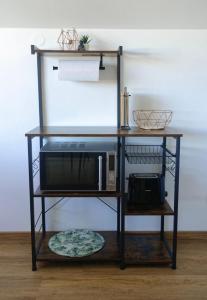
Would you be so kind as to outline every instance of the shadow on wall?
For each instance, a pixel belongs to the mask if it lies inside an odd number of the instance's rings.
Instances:
[[[116,74],[117,70],[115,65],[105,64],[103,61],[103,64],[105,68],[105,70],[100,70],[99,75],[100,82],[101,81],[109,81],[116,80],[116,76],[117,76]]]
[[[133,110],[172,110],[172,108],[167,97],[161,94],[149,89],[141,87],[143,81],[142,80],[141,76],[144,66],[144,71],[147,66],[147,71],[148,72],[144,73],[145,79],[151,82],[153,76],[157,76],[157,65],[160,71],[160,64],[168,65],[172,63],[175,56],[174,50],[164,49],[153,49],[153,52],[149,49],[129,49],[124,52],[126,66],[124,66],[125,74],[125,78],[136,78],[137,82],[135,81],[127,83],[127,79],[124,84],[129,87],[129,91],[132,95],[130,101],[130,114],[129,118],[131,123],[135,125],[133,118]],[[130,85],[135,87],[130,91]],[[159,80],[157,84],[160,84]],[[148,68],[150,65],[150,69]],[[149,78],[147,77],[149,74]]]
[[[152,109],[159,110],[166,109],[165,101],[164,100],[160,95],[146,94],[133,94],[132,96],[131,107],[133,110],[138,109]],[[169,103],[167,103],[167,107],[169,110]]]
[[[147,64],[149,61],[150,65],[152,62],[167,63],[173,63],[179,53],[173,49],[174,50],[170,49],[163,50],[157,49],[157,51],[156,52],[153,48],[153,53],[151,50],[147,49],[131,49],[124,51],[124,56],[128,59],[139,61],[140,59],[142,62],[143,63],[146,59]],[[174,56],[174,60],[173,58]]]
[[[130,114],[129,118],[132,125],[134,123],[133,116],[133,111],[136,110],[161,110],[170,109],[169,107],[169,103],[159,95],[147,94],[135,94],[133,93],[130,100]],[[166,101],[166,105],[165,103]]]

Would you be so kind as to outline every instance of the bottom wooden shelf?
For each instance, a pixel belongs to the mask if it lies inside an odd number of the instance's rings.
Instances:
[[[126,234],[126,250],[125,259],[127,264],[149,264],[151,265],[164,264],[168,265],[172,263],[172,259],[168,252],[168,251],[165,244],[161,239],[160,241],[160,235],[156,233],[138,233],[140,234],[128,233],[130,234]]]
[[[56,232],[48,232],[42,242],[39,253],[37,257],[37,260],[42,261],[40,260],[49,261],[80,261],[78,262],[85,261],[95,261],[93,262],[100,261],[118,261],[119,257],[118,256],[118,249],[116,239],[116,232],[112,232],[108,231],[104,232],[100,231],[98,232],[104,237],[106,242],[105,243],[104,247],[99,251],[89,256],[73,258],[74,257],[67,257],[59,255],[56,254],[51,251],[48,246],[48,242],[49,238]]]
[[[132,234],[130,233],[125,235],[126,247],[125,254],[126,264],[168,264],[172,263],[171,257],[169,255],[164,243],[160,239],[158,234],[147,234],[149,233]],[[104,248],[98,252],[90,256],[79,258],[74,258],[61,256],[54,253],[49,250],[48,245],[48,241],[50,237],[54,234],[54,232],[50,232],[46,234],[45,238],[43,239],[37,259],[39,261],[49,261],[70,262],[74,261],[79,262],[91,262],[112,261],[116,262],[120,261],[119,254],[116,237],[116,232],[112,231],[99,231],[100,234],[103,235],[106,241]]]

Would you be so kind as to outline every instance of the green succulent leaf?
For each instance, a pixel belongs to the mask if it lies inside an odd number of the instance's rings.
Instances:
[[[91,38],[90,40],[89,35],[82,35],[80,39],[80,43],[87,44],[89,44],[91,42]]]

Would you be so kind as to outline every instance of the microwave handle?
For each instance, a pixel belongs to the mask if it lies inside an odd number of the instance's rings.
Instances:
[[[98,156],[98,177],[99,175],[98,184],[98,190],[101,191],[102,191],[102,156]]]

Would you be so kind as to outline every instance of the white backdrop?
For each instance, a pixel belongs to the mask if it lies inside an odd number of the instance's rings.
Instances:
[[[207,230],[207,192],[206,187],[207,173],[206,169],[207,163],[207,120],[206,116],[207,108],[207,74],[207,30],[79,30],[85,33],[89,33],[93,40],[91,47],[103,49],[117,49],[120,44],[124,47],[122,80],[132,95],[131,100],[131,109],[138,107],[172,109],[174,113],[171,126],[184,133],[184,137],[181,144],[181,167],[180,190],[179,219],[179,230]],[[42,47],[57,47],[56,42],[59,30],[49,29],[0,29],[0,99],[1,103],[0,112],[1,127],[0,132],[1,143],[0,156],[0,231],[29,231],[29,204],[27,154],[26,141],[24,133],[38,124],[37,77],[36,70],[36,56],[30,54],[30,44],[35,43]],[[107,70],[101,74],[101,81],[97,83],[82,83],[60,82],[57,78],[57,72],[52,72],[52,66],[58,63],[58,57],[46,57],[44,65],[44,80],[45,84],[44,95],[47,112],[45,116],[48,125],[116,125],[116,93],[114,60],[104,60]],[[101,229],[109,230],[115,228],[116,215],[96,199],[65,199],[54,211],[48,213],[48,228],[66,229],[71,227]],[[149,230],[158,229],[159,223],[159,218],[138,217],[128,217],[127,222],[128,230]],[[109,203],[115,207],[115,201],[109,199]],[[47,200],[47,206],[54,202]]]

